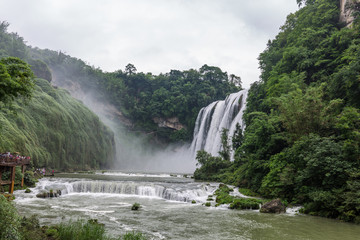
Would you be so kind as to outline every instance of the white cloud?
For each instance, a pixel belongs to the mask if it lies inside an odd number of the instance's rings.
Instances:
[[[191,68],[198,68],[205,64],[219,66],[225,71],[241,76],[245,87],[249,87],[250,83],[258,79],[259,74],[257,56],[265,49],[267,40],[274,37],[290,12],[294,12],[297,8],[295,0],[188,0],[106,0],[102,1],[92,0],[0,0],[0,21],[7,21],[11,24],[9,30],[19,33],[30,45],[45,48],[64,51],[69,54],[108,71],[113,71],[124,67],[129,62],[134,64],[139,71],[158,73],[167,72],[171,69],[185,70]]]

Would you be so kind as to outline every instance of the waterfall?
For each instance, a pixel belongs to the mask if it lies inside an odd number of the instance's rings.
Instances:
[[[78,181],[70,183],[64,183],[63,186],[57,185],[58,189],[61,189],[62,194],[79,193],[101,193],[110,194],[131,195],[160,198],[168,200],[184,202],[189,202],[193,200],[206,199],[206,197],[214,192],[217,187],[204,184],[200,184],[195,186],[174,184],[176,185],[161,183],[152,183],[136,182],[126,181],[122,182],[112,181]],[[48,181],[45,185],[49,185]]]
[[[243,90],[236,93],[231,94],[224,100],[214,102],[207,106],[201,109],[196,120],[193,141],[191,145],[191,150],[194,157],[199,150],[204,150],[210,153],[214,156],[218,156],[218,153],[221,149],[221,132],[223,128],[229,129],[228,136],[228,140],[231,144],[232,137],[236,129],[236,124],[239,123],[243,131],[244,129],[244,125],[242,117],[245,109],[248,90]]]

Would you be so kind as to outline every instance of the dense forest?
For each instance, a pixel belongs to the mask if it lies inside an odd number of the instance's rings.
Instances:
[[[24,155],[31,156],[33,167],[45,167],[60,170],[78,170],[110,167],[114,158],[115,151],[113,133],[100,121],[98,117],[78,101],[71,97],[66,90],[54,88],[49,82],[51,74],[45,63],[33,59],[28,55],[22,39],[15,34],[6,33],[7,24],[3,22],[0,26],[0,131],[0,152],[19,152]],[[34,78],[33,72],[39,77],[48,79]],[[31,69],[25,61],[32,63]]]
[[[297,1],[302,7],[296,13],[288,15],[287,19],[276,38],[268,42],[267,47],[259,56],[261,79],[253,84],[249,91],[244,119],[247,125],[243,135],[241,131],[236,132],[232,144],[223,137],[223,150],[230,151],[228,146],[232,145],[235,152],[234,163],[223,157],[215,157],[203,152],[198,152],[197,159],[201,167],[195,171],[195,178],[227,182],[242,187],[249,188],[267,198],[281,198],[290,203],[304,205],[303,212],[315,215],[341,219],[347,221],[360,222],[360,71],[360,35],[359,2],[346,6],[353,9],[354,22],[349,28],[339,21],[339,0],[314,0],[312,1]]]
[[[125,69],[112,72],[105,72],[88,64],[81,60],[70,56],[60,51],[55,51],[28,46],[22,37],[15,33],[9,33],[7,29],[10,23],[0,21],[0,59],[16,59],[24,61],[38,79],[30,84],[24,86],[28,87],[20,94],[25,100],[17,99],[17,95],[5,94],[10,100],[0,99],[2,128],[1,130],[0,151],[16,151],[33,157],[35,165],[64,169],[78,168],[79,169],[109,166],[113,159],[114,154],[112,134],[106,129],[95,115],[91,113],[77,101],[73,99],[64,90],[51,86],[58,83],[62,86],[79,86],[82,92],[90,94],[95,100],[104,104],[112,104],[122,114],[126,122],[127,131],[134,134],[147,133],[147,139],[165,143],[191,140],[195,121],[199,110],[213,101],[224,98],[228,94],[241,89],[241,79],[233,74],[229,75],[217,67],[205,65],[198,70],[191,69],[184,71],[172,70],[168,73],[156,75],[149,73],[138,72],[134,65],[128,64]],[[166,121],[171,118],[179,127],[175,129],[170,127],[160,126],[159,122]],[[1,83],[4,91],[10,94],[10,88],[4,90],[5,83]]]
[[[83,92],[88,92],[99,101],[113,104],[132,124],[128,129],[134,132],[139,131],[147,133],[152,133],[154,137],[161,139],[165,142],[182,140],[187,141],[191,140],[196,117],[201,108],[216,100],[223,99],[227,95],[241,89],[241,81],[240,77],[224,72],[219,67],[204,65],[198,70],[192,69],[183,71],[172,70],[168,73],[156,75],[149,73],[138,72],[134,64],[128,64],[124,70],[118,70],[114,72],[104,72],[100,69],[90,66],[81,60],[67,55],[63,53],[49,50],[41,50],[37,48],[29,48],[29,54],[34,58],[47,64],[53,73],[58,83],[69,86],[76,84],[80,85]],[[179,124],[179,129],[159,127],[156,119],[165,120],[175,118],[175,122]]]

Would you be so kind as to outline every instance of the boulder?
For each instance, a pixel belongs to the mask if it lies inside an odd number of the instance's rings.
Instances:
[[[280,199],[275,199],[271,201],[266,203],[263,205],[262,206],[260,210],[261,213],[285,213],[286,211],[286,206],[282,203]]]
[[[61,194],[61,190],[55,190],[57,191],[43,192],[39,193],[35,196],[38,198],[48,198],[59,197]]]
[[[47,198],[48,197],[48,193],[46,192],[43,192],[39,193],[35,196],[38,198]]]

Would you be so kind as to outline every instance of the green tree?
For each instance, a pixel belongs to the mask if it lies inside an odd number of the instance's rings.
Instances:
[[[223,128],[221,134],[221,151],[220,149],[219,154],[224,160],[229,161],[230,161],[230,150],[231,150],[230,146],[228,142],[228,134],[229,130],[225,128]]]
[[[28,64],[21,60],[17,58],[13,57],[8,57],[0,59],[0,102],[4,103],[8,103],[12,101],[17,97],[22,96],[26,98],[30,98],[32,91],[34,87],[33,73],[30,68]]]
[[[125,69],[125,73],[129,75],[135,74],[137,70],[135,66],[132,64],[130,63],[126,65]]]
[[[242,129],[239,123],[237,123],[236,126],[234,133],[232,137],[232,149],[235,151],[242,145],[244,138],[243,134]]]

